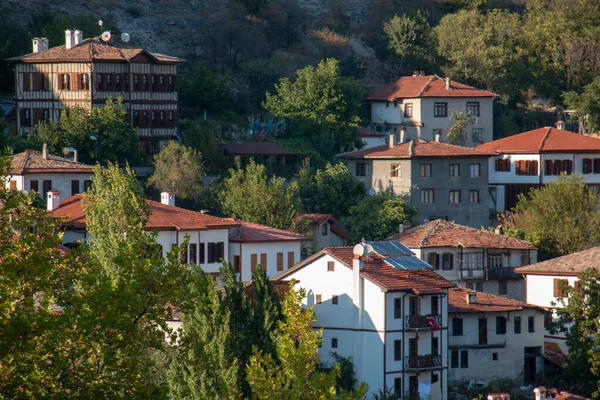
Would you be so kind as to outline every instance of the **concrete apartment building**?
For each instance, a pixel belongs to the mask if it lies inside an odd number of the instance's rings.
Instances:
[[[274,278],[276,282],[294,279],[298,280],[297,287],[305,288],[307,296],[303,300],[303,307],[314,307],[317,328],[323,328],[323,340],[318,354],[322,362],[333,363],[331,351],[345,357],[352,357],[357,380],[369,384],[369,396],[386,387],[403,396],[407,392],[419,393],[423,398],[436,399],[447,399],[448,345],[447,337],[448,317],[447,312],[448,290],[454,285],[436,274],[431,268],[398,242],[369,242],[364,246],[360,244],[354,247],[331,247],[322,250]]]
[[[474,227],[489,226],[488,164],[489,152],[433,141],[407,139],[404,132],[400,132],[400,141],[396,143],[396,135],[390,135],[388,144],[339,154],[336,156],[347,164],[348,170],[364,183],[371,193],[391,191],[398,195],[406,196],[410,205],[416,207],[418,211],[416,222],[422,223],[437,219],[446,219],[461,224]]]
[[[65,35],[65,44],[50,49],[47,38],[33,38],[33,53],[5,60],[15,65],[15,81],[17,109],[17,132],[22,135],[31,132],[36,124],[45,120],[58,121],[61,113],[76,105],[87,108],[102,107],[108,98],[122,98],[130,124],[138,129],[142,152],[150,154],[158,151],[163,143],[177,137],[178,121],[178,91],[177,68],[184,60],[174,57],[154,53],[138,48],[130,48],[122,41],[106,32],[100,37],[84,39],[81,31],[66,30]]]
[[[496,233],[469,227],[443,220],[434,220],[393,236],[388,240],[398,240],[412,251],[420,258],[432,266],[436,272],[446,279],[460,286],[501,297],[522,301],[526,301],[525,290],[525,282],[520,274],[515,272],[514,268],[537,263],[537,249],[532,243]]]
[[[434,140],[436,132],[440,134],[442,143],[446,141],[446,136],[450,127],[457,122],[451,118],[451,110],[471,115],[477,119],[469,128],[473,134],[467,145],[473,145],[493,141],[493,100],[497,95],[491,92],[478,89],[434,75],[429,76],[416,72],[411,76],[403,77],[392,83],[377,89],[364,99],[371,103],[371,127],[377,131],[393,133],[397,133],[404,128],[408,139]]]

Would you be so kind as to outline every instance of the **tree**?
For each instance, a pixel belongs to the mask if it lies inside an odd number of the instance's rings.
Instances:
[[[261,399],[300,399],[304,400],[319,399],[337,399],[336,388],[336,378],[340,373],[339,366],[335,366],[331,373],[317,372],[318,356],[318,347],[321,341],[322,330],[313,330],[312,324],[316,321],[312,307],[304,310],[300,305],[302,299],[305,295],[303,290],[294,290],[292,281],[282,303],[283,320],[279,322],[278,327],[280,335],[276,345],[277,362],[271,355],[257,351],[251,358],[247,367],[248,381],[252,389],[253,397]],[[357,391],[356,397],[342,390],[341,399],[363,398],[367,390],[366,384],[361,384]]]
[[[349,209],[361,201],[366,195],[366,189],[363,183],[349,173],[347,168],[343,163],[331,164],[327,163],[324,169],[317,170],[314,174],[310,173],[306,167],[300,171],[299,188],[299,195],[308,212],[319,213],[328,213],[333,215],[338,218],[348,215]]]
[[[116,162],[120,164],[127,162],[136,163],[140,162],[139,140],[135,129],[130,126],[126,119],[127,113],[122,104],[122,99],[114,100],[108,99],[104,107],[89,109],[77,106],[70,108],[68,114],[63,112],[59,121],[55,122],[44,122],[36,125],[36,132],[32,138],[35,142],[48,144],[51,152],[60,152],[65,147],[75,147],[79,152],[80,160],[84,162],[99,162],[104,164],[108,162]]]
[[[540,250],[540,258],[545,259],[564,255],[583,250],[600,242],[600,213],[596,208],[598,201],[598,196],[583,182],[583,178],[579,175],[568,175],[562,174],[556,181],[538,189],[532,189],[527,196],[519,194],[518,202],[514,210],[506,212],[499,218],[512,234],[534,243]]]
[[[597,269],[590,268],[579,276],[577,287],[572,287],[561,282],[561,289],[564,294],[558,301],[558,307],[554,310],[557,316],[548,327],[553,334],[560,332],[564,333],[569,351],[566,366],[564,370],[564,377],[570,390],[580,395],[589,396],[596,399],[600,398],[600,354],[597,350],[600,345],[600,338],[598,334],[600,330],[600,280]]]
[[[204,111],[213,112],[220,111],[231,105],[232,99],[229,86],[229,78],[225,75],[217,74],[204,64],[200,62],[196,61],[182,68],[180,75],[180,86],[181,108],[184,115],[195,116],[201,115]]]
[[[364,238],[368,240],[381,240],[386,238],[397,232],[398,225],[405,221],[410,221],[416,213],[416,209],[408,205],[404,198],[395,196],[392,192],[384,192],[369,197],[365,197],[361,202],[350,208],[349,215],[344,221],[349,228],[349,232],[352,242],[358,242]]]
[[[202,180],[205,175],[201,154],[187,146],[178,144],[174,142],[171,142],[159,152],[154,158],[154,165],[155,169],[153,174],[149,179],[147,183],[162,192],[167,191],[173,191],[178,196],[184,199],[198,199],[202,190]]]
[[[573,118],[579,122],[580,131],[585,134],[590,133],[597,133],[600,129],[600,77],[595,77],[593,81],[586,86],[581,94],[574,91],[565,92],[562,96],[568,108],[574,109]]]
[[[245,221],[258,223],[277,228],[293,230],[296,224],[295,218],[299,211],[301,206],[297,198],[297,184],[286,184],[285,179],[276,177],[267,178],[265,166],[251,162],[243,169],[229,169],[229,177],[224,180],[224,189],[218,196],[224,213],[228,216],[241,219]]]
[[[452,127],[448,131],[447,137],[448,139],[448,143],[461,146],[466,146],[469,142],[469,137],[474,142],[482,138],[476,138],[472,136],[472,131],[471,127],[476,121],[476,116],[470,114],[466,114],[454,110],[450,110],[452,119],[456,121]]]

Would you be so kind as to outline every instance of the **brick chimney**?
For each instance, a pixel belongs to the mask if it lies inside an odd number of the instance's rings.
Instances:
[[[173,192],[162,192],[161,195],[161,203],[166,205],[175,206],[175,193]]]
[[[60,206],[60,194],[62,193],[56,190],[51,190],[46,193],[47,199],[47,211],[52,211],[56,209]]]
[[[65,32],[65,47],[66,49],[70,49],[74,47],[74,35],[72,30],[68,29]]]

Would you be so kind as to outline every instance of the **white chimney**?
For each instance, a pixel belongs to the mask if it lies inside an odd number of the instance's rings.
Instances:
[[[74,162],[78,162],[78,151],[76,150],[74,150],[74,155],[73,153],[74,161]]]
[[[74,33],[74,46],[77,46],[81,44],[83,40],[83,32],[78,30],[75,30]]]
[[[395,134],[394,132],[390,132],[389,137],[389,148],[393,148],[395,145]]]
[[[48,39],[46,38],[41,38],[35,37],[37,38],[33,38],[32,42],[33,46],[33,53],[37,53],[43,51],[48,50]]]
[[[47,211],[52,211],[58,208],[60,204],[60,194],[62,193],[56,190],[51,190],[47,192]]]
[[[435,131],[435,140],[436,142],[440,142],[441,141],[441,137],[442,131],[438,129],[438,130]]]
[[[446,77],[445,79],[446,83],[445,86],[446,90],[451,90],[451,81],[449,77]]]
[[[45,160],[49,159],[48,158],[48,147],[46,143],[44,143],[42,147],[42,158]]]
[[[69,29],[68,28],[65,32],[65,47],[66,49],[70,49],[74,47],[74,38],[73,31]]]
[[[173,192],[162,192],[161,195],[161,203],[166,205],[175,206],[175,193]]]
[[[399,142],[402,143],[404,143],[406,138],[406,128],[404,127],[403,126],[400,130],[400,138]]]
[[[494,232],[499,235],[502,235],[503,233],[502,225],[497,225]]]
[[[557,129],[562,130],[566,129],[565,128],[565,122],[563,121],[557,121],[556,124]]]
[[[419,72],[417,71],[413,71],[413,72],[412,76],[415,77],[419,76]]]
[[[545,390],[544,392],[538,388],[536,388],[532,391],[534,392],[535,400],[545,400]]]

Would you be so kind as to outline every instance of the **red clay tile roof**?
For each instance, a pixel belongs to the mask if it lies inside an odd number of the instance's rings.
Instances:
[[[138,48],[121,48],[117,46],[108,44],[100,39],[99,37],[84,39],[81,44],[70,49],[66,49],[65,45],[54,47],[44,51],[24,55],[7,59],[6,62],[11,63],[25,62],[30,63],[82,62],[106,61],[115,62],[135,62],[135,58],[140,55],[148,57],[157,63],[162,64],[172,64],[185,62],[185,60],[170,56],[154,53]]]
[[[397,99],[431,97],[495,97],[498,95],[489,91],[482,90],[453,81],[451,81],[450,90],[446,89],[446,80],[436,75],[431,76],[408,76],[402,77],[397,81],[377,89],[364,99],[370,101],[393,101]]]
[[[387,135],[384,133],[369,129],[365,127],[357,127],[357,136],[360,137],[384,137]]]
[[[571,276],[577,276],[589,268],[593,268],[600,272],[600,245],[589,249],[570,254],[534,264],[526,266],[515,268],[515,272],[526,275],[548,275]]]
[[[272,142],[232,142],[224,145],[224,149],[229,153],[235,155],[240,155],[251,156],[255,155],[262,156],[295,156],[299,154],[291,151],[290,151]]]
[[[468,289],[462,287],[458,287],[448,291],[448,313],[470,313],[491,312],[520,311],[526,308],[532,308],[544,311],[541,307],[510,299]],[[476,294],[476,303],[468,304],[467,301],[468,294]]]
[[[562,366],[564,365],[567,357],[562,351],[558,343],[554,342],[544,342],[544,350],[543,357],[547,360],[557,365]]]
[[[338,154],[335,156],[342,158],[371,158],[394,159],[400,159],[420,157],[490,157],[492,153],[485,151],[433,141],[415,140],[411,140],[406,142],[397,144],[391,148],[387,144],[359,150]]]
[[[12,157],[12,163],[11,174],[16,175],[20,175],[34,173],[62,173],[66,172],[77,173],[93,173],[93,167],[89,165],[77,162],[57,156],[49,154],[47,159],[43,159],[41,151],[31,150],[27,150],[24,152],[16,154]]]
[[[146,230],[156,230],[160,231],[175,230],[196,230],[215,229],[222,228],[227,229],[238,225],[235,220],[228,218],[221,218],[173,206],[166,205],[152,200],[147,200],[151,210],[151,214],[146,225]],[[86,223],[86,218],[81,205],[82,194],[78,194],[68,198],[61,202],[58,208],[49,213],[52,217],[65,219],[65,225],[74,229],[85,229]]]
[[[340,238],[345,240],[349,240],[350,238],[349,234],[343,229],[339,225],[336,219],[330,214],[304,214],[299,217],[302,218],[308,218],[311,222],[311,224],[316,225],[321,225],[329,222],[331,231],[336,234]]]
[[[406,246],[410,248],[444,247],[457,246],[465,248],[483,248],[506,249],[536,250],[537,249],[532,243],[522,240],[482,230],[469,227],[440,219],[438,219],[407,230],[402,233],[393,236],[387,240],[398,240]]]
[[[247,222],[240,220],[235,221],[240,225],[230,229],[229,238],[229,242],[241,242],[245,243],[260,242],[300,241],[305,241],[310,240],[310,238],[296,233],[271,227],[259,224]]]
[[[478,150],[488,151],[500,154],[521,153],[530,154],[564,152],[583,152],[583,153],[600,151],[600,139],[551,127],[545,127],[489,142],[475,147]]]
[[[541,393],[546,394],[541,397],[550,397],[554,400],[592,400],[583,396],[576,395],[563,391],[559,392],[558,390],[554,388],[548,389],[543,386],[537,388]]]
[[[370,257],[363,257],[363,268],[361,275],[386,291],[408,291],[417,294],[435,294],[444,293],[444,289],[452,288],[455,285],[443,278],[432,270],[399,270],[384,262],[378,254],[374,254]],[[354,256],[352,246],[343,246],[341,247],[332,247],[326,248],[297,264],[293,267],[273,278],[273,280],[281,280],[293,272],[304,267],[325,254],[328,254],[337,259],[347,267],[352,268]]]

